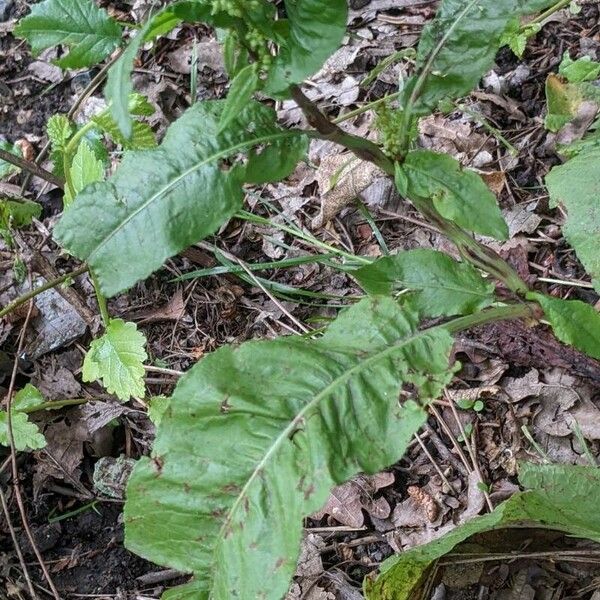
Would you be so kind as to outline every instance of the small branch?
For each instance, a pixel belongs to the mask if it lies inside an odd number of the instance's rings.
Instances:
[[[331,121],[302,91],[296,84],[290,87],[292,97],[304,114],[309,124],[319,133],[321,138],[337,143],[347,148],[359,158],[375,164],[386,173],[393,176],[394,172],[393,162],[385,155],[377,145],[370,141],[346,132]]]
[[[85,265],[77,269],[47,282],[41,286],[31,290],[25,294],[17,298],[5,307],[0,310],[0,318],[4,317],[12,312],[17,308],[31,299],[44,292],[61,284],[69,279],[80,275],[88,271],[89,267]]]
[[[445,328],[451,335],[467,329],[485,324],[503,320],[510,320],[522,318],[541,318],[542,314],[539,307],[536,303],[521,303],[491,308],[474,314],[456,318],[444,324],[435,326],[435,328]]]
[[[39,177],[44,180],[64,190],[64,181],[52,173],[41,167],[34,162],[25,159],[15,155],[5,150],[0,149],[0,159],[4,161],[12,164]]]

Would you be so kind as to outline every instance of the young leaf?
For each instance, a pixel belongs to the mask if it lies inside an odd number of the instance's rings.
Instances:
[[[16,166],[6,161],[0,159],[0,179],[5,177],[13,173],[18,173],[20,169]],[[21,151],[19,147],[8,142],[4,140],[0,140],[0,149],[4,150],[10,153],[15,155],[21,157]]]
[[[571,83],[577,83],[597,80],[600,75],[600,63],[592,60],[589,56],[585,56],[573,61],[570,57],[568,51],[565,51],[561,62],[559,66],[559,74],[565,77]]]
[[[51,149],[50,154],[53,164],[54,172],[58,174],[62,177],[64,176],[64,152],[67,144],[74,132],[74,128],[66,115],[56,114],[50,117],[46,125],[46,129],[50,144]]]
[[[451,551],[459,543],[478,533],[498,528],[530,523],[532,527],[539,525],[546,529],[550,528],[560,530],[579,537],[600,541],[600,519],[594,504],[588,500],[600,495],[600,472],[597,468],[568,465],[535,465],[526,463],[521,465],[519,476],[520,482],[528,491],[516,494],[500,505],[491,513],[476,518],[458,527],[437,540],[391,557],[380,566],[381,574],[373,584],[366,581],[366,596],[368,600],[409,600],[420,596],[419,590],[429,567],[439,558]]]
[[[143,365],[147,357],[144,347],[146,342],[145,336],[139,331],[134,323],[124,321],[120,319],[112,319],[109,323],[104,334],[99,338],[93,340],[84,360],[82,374],[84,381],[95,381],[100,380],[109,393],[113,393],[122,401],[127,401],[132,397],[143,397],[145,393],[144,375],[145,371]]]
[[[579,108],[584,100],[584,97],[580,86],[574,84],[566,83],[559,77],[551,73],[546,79],[545,90],[547,105],[547,113],[544,121],[544,125],[546,129],[553,132],[557,132],[566,124],[576,117]]]
[[[40,449],[46,446],[46,441],[44,437],[40,432],[38,426],[29,421],[27,414],[22,412],[12,411],[12,419],[11,419],[13,438],[15,449],[19,451]],[[10,441],[8,423],[8,412],[0,410],[0,445],[6,446],[10,446]]]
[[[264,91],[269,95],[278,96],[285,95],[290,85],[299,83],[316,72],[340,45],[346,30],[347,10],[347,0],[285,0],[284,4],[286,9],[288,29],[280,42],[279,52],[270,68]]]
[[[107,135],[116,143],[121,145],[125,150],[140,150],[153,148],[157,146],[156,138],[152,129],[147,123],[132,119],[131,124],[131,133],[128,139],[122,134],[121,130],[109,112],[102,112],[90,119]]]
[[[104,178],[104,167],[101,161],[97,158],[87,142],[82,140],[73,159],[70,169],[70,176],[74,193],[77,194],[85,188],[88,184],[100,181]],[[69,186],[66,185],[64,197],[64,208],[69,207],[74,199],[71,195]]]
[[[600,147],[592,145],[564,164],[553,168],[546,177],[545,181],[550,197],[550,207],[554,208],[560,204],[564,205],[568,214],[566,222],[562,227],[565,238],[574,249],[579,259],[591,277],[596,291],[600,292],[600,213],[600,191],[598,187],[598,170],[600,163]]]
[[[134,131],[134,123],[131,117],[129,104],[133,86],[131,79],[131,74],[135,58],[145,39],[152,22],[150,19],[140,31],[136,34],[120,57],[109,69],[104,94],[110,109],[111,114],[125,140],[130,140]]]
[[[11,404],[12,410],[17,412],[32,408],[41,404],[45,401],[43,396],[37,388],[31,384],[28,383],[27,385],[16,393]]]
[[[291,336],[269,341],[244,343],[239,348],[223,347],[203,359],[179,381],[170,406],[159,427],[152,458],[143,458],[136,466],[129,482],[125,509],[126,547],[150,560],[195,574],[197,590],[206,590],[214,600],[249,599],[279,600],[284,596],[295,567],[300,543],[303,517],[323,506],[331,488],[359,472],[374,473],[400,458],[412,436],[427,418],[423,406],[411,399],[400,405],[397,398],[403,384],[410,384],[423,401],[437,396],[452,377],[448,362],[453,339],[442,327],[419,332],[417,317],[389,298],[365,299],[341,314],[322,338],[314,340]]]
[[[395,290],[405,288],[416,291],[412,306],[418,309],[422,317],[450,316],[460,314],[468,314],[484,308],[493,301],[494,286],[484,280],[477,270],[469,264],[459,262],[444,253],[428,249],[415,249],[379,259],[369,265],[360,268],[352,273],[364,290],[371,294],[389,295]]]
[[[108,16],[107,12],[99,7],[91,0],[45,0],[32,6],[30,13],[22,19],[15,29],[15,35],[27,39],[31,46],[33,55],[39,55],[43,50],[60,44],[69,48],[71,52],[55,62],[61,67],[74,69],[96,65],[121,44],[121,28],[117,22]]]
[[[246,104],[250,101],[260,82],[255,65],[249,64],[237,73],[231,83],[225,103],[219,125],[219,133],[223,131],[242,111]]]
[[[7,230],[13,228],[19,228],[31,224],[32,219],[40,216],[42,209],[41,205],[35,202],[28,200],[0,200],[0,230]]]
[[[526,297],[537,302],[541,305],[546,318],[550,323],[555,334],[558,339],[577,348],[594,358],[600,359],[600,314],[590,305],[578,300],[565,300],[530,291]]]
[[[404,162],[398,166],[396,180],[400,193],[410,197],[414,195],[423,198],[430,198],[438,212],[445,218],[454,222],[465,229],[502,240],[508,239],[508,227],[497,204],[496,198],[479,175],[473,171],[462,168],[459,162],[451,156],[426,150],[416,150],[408,153]]]
[[[170,398],[161,395],[152,397],[148,401],[148,416],[151,422],[156,426],[160,425],[162,418],[166,411],[168,407],[170,402]]]
[[[87,262],[94,271],[104,294],[110,296],[126,289],[161,266],[165,259],[212,233],[238,210],[242,204],[245,169],[239,157],[254,146],[276,146],[285,163],[287,173],[291,172],[307,147],[304,137],[277,127],[273,110],[254,102],[249,103],[226,131],[217,134],[223,105],[222,101],[196,103],[170,127],[161,145],[157,149],[126,153],[120,166],[108,181],[90,185],[80,194],[70,210],[66,212],[54,230],[55,238],[74,255]],[[281,176],[281,169],[274,172],[265,171],[264,176]],[[80,223],[95,223],[93,228],[80,227]]]

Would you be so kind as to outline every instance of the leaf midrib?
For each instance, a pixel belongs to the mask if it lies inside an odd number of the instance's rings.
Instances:
[[[239,143],[233,146],[218,152],[195,164],[186,170],[150,197],[144,202],[134,211],[130,214],[116,227],[98,243],[88,255],[88,261],[93,263],[93,256],[136,217],[140,213],[156,200],[168,192],[186,177],[208,164],[246,147],[268,142],[298,134],[291,132],[283,131],[275,134],[271,134]]]
[[[356,373],[368,367],[374,362],[378,362],[416,340],[420,337],[435,331],[445,329],[443,324],[423,330],[418,330],[408,337],[403,339],[398,343],[387,347],[349,369],[335,379],[329,384],[309,402],[302,409],[291,421],[289,425],[276,437],[273,443],[255,468],[237,497],[219,531],[217,537],[218,541],[225,538],[225,529],[230,525],[235,513],[241,504],[248,490],[263,470],[270,459],[294,430],[300,421],[307,417],[308,413],[339,386],[345,383]]]

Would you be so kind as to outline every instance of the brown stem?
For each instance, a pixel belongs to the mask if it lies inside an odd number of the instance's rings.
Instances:
[[[332,122],[328,118],[302,91],[296,84],[290,87],[292,97],[304,114],[308,122],[320,135],[321,139],[326,139],[344,146],[356,155],[360,159],[374,163],[390,176],[394,174],[394,164],[381,150],[377,145],[370,141],[346,132]]]
[[[43,179],[48,182],[64,190],[64,181],[52,173],[41,167],[34,162],[22,158],[0,148],[0,159],[10,163]]]

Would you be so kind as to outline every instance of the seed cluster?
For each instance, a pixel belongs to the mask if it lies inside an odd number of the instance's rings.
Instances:
[[[386,101],[376,109],[376,125],[379,130],[383,151],[386,155],[393,158],[399,155],[401,151],[400,143],[401,137],[401,132],[403,124],[403,114],[401,110],[390,107],[388,103]]]

